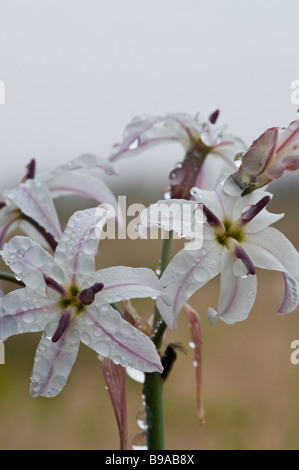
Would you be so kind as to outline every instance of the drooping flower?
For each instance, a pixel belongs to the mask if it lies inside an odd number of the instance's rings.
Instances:
[[[163,319],[170,328],[176,328],[178,314],[191,295],[219,273],[221,274],[220,291],[217,312],[212,308],[209,309],[209,319],[213,325],[218,318],[229,324],[246,319],[254,303],[257,289],[256,267],[283,272],[285,284],[285,296],[278,313],[287,313],[293,311],[299,303],[299,254],[289,240],[280,231],[269,226],[284,216],[270,213],[265,208],[273,195],[260,189],[243,197],[228,196],[222,189],[222,183],[213,191],[207,191],[193,188],[192,193],[205,218],[202,229],[203,242],[201,249],[183,249],[175,255],[162,275],[161,280],[166,297],[160,296],[157,300],[157,306]],[[173,229],[173,224],[164,220],[163,225],[166,230]],[[180,200],[182,207],[194,202]],[[189,218],[185,235],[190,236]],[[184,236],[184,220],[179,234]],[[149,216],[142,219],[149,220]]]
[[[109,159],[112,163],[124,157],[134,156],[147,149],[163,143],[179,142],[185,150],[185,158],[169,175],[170,186],[168,194],[172,198],[181,198],[188,199],[190,195],[190,189],[195,186],[205,189],[213,189],[222,173],[227,172],[232,173],[236,171],[237,167],[233,159],[235,154],[245,149],[244,143],[238,138],[223,133],[224,129],[215,125],[220,111],[216,110],[205,122],[198,114],[194,117],[181,113],[172,113],[161,116],[146,115],[136,118],[125,128],[122,143],[114,147]]]
[[[242,156],[240,168],[230,178],[227,183],[228,185],[234,182],[242,193],[246,194],[257,188],[260,188],[281,177],[284,171],[294,171],[299,169],[299,120],[295,120],[285,130],[278,127],[269,128],[259,137],[255,140],[247,151]]]
[[[60,165],[53,171],[42,176],[36,176],[35,171],[36,164],[33,158],[27,168],[27,173],[21,183],[14,188],[3,192],[4,201],[0,203],[0,249],[11,232],[18,227],[41,244],[54,248],[61,236],[62,232],[54,204],[52,200],[63,195],[76,194],[96,201],[100,204],[107,203],[113,207],[117,214],[117,202],[115,196],[103,181],[97,177],[84,173],[89,170],[99,168],[108,174],[116,174],[111,164],[103,158],[88,154],[84,154],[66,163]]]
[[[26,287],[11,292],[0,299],[0,337],[2,341],[13,335],[29,332],[44,331],[37,350],[32,374],[30,391],[33,396],[41,395],[48,397],[57,395],[64,386],[77,355],[80,341],[81,341],[102,356],[107,357],[124,367],[129,366],[147,372],[162,371],[160,359],[152,342],[146,335],[121,318],[120,313],[110,305],[126,298],[156,296],[160,294],[160,283],[154,272],[147,268],[115,267],[106,268],[95,272],[95,256],[98,245],[97,235],[104,222],[103,215],[97,214],[96,208],[75,212],[70,219],[59,241],[53,257],[38,244],[27,237],[16,236],[4,245],[1,255],[6,263]]]

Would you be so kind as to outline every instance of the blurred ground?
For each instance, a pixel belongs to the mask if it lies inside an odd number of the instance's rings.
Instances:
[[[189,303],[200,313],[202,323],[203,345],[204,401],[206,416],[206,424],[200,427],[197,422],[193,351],[188,345],[190,338],[189,326],[185,317],[181,313],[177,331],[167,333],[165,344],[169,342],[180,342],[188,351],[188,355],[180,354],[172,373],[164,385],[166,448],[175,450],[206,449],[299,449],[299,433],[297,424],[299,419],[299,367],[290,363],[291,342],[299,337],[299,309],[285,317],[274,314],[282,302],[283,284],[281,273],[258,270],[258,293],[255,305],[247,321],[231,326],[219,322],[213,327],[208,324],[206,313],[209,306],[216,307],[219,289],[218,277],[194,295]],[[29,394],[29,378],[40,333],[11,338],[5,342],[6,364],[0,366],[0,449],[118,449],[118,431],[96,354],[81,344],[78,358],[65,387],[59,396],[53,399],[31,398]],[[110,265],[125,265],[157,267],[162,241],[101,241],[98,268]],[[277,193],[269,208],[274,212],[286,212],[286,217],[275,225],[299,248],[298,192],[294,189]],[[135,417],[142,404],[141,385],[128,378],[127,385],[129,424],[129,443],[139,430]],[[145,319],[151,315],[153,304],[151,300],[133,302]]]

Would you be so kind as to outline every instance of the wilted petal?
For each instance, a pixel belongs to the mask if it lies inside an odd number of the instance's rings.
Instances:
[[[36,352],[33,370],[31,376],[30,394],[34,397],[38,396],[53,397],[57,395],[62,389],[66,382],[73,365],[76,359],[79,347],[79,334],[74,325],[70,324],[68,328],[57,342],[54,342],[44,334],[42,337]]]
[[[219,318],[229,325],[246,319],[255,301],[257,286],[256,275],[249,275],[243,278],[235,275],[234,272],[234,263],[236,262],[234,257],[231,253],[224,251],[222,257],[221,271],[220,294],[218,304],[218,311],[217,315],[213,309],[209,309],[209,317],[212,324]]]
[[[152,372],[157,371],[162,372],[162,367],[160,359],[153,342],[144,334],[135,328],[129,323],[122,319],[119,313],[109,305],[105,305],[100,308],[90,306],[85,315],[87,320],[80,325],[80,336],[82,342],[102,356],[110,358],[114,363],[119,364],[124,367],[130,366],[144,372]]]
[[[253,143],[249,149],[244,155],[242,159],[242,166],[248,174],[253,175],[258,175],[268,167],[269,167],[274,158],[277,147],[278,137],[278,128],[274,127],[267,130],[257,139]]]
[[[186,304],[183,306],[183,310],[189,321],[191,333],[192,342],[194,346],[194,364],[196,375],[196,391],[199,423],[204,425],[205,421],[205,413],[203,404],[202,369],[202,336],[200,320],[198,314],[190,305]]]
[[[119,266],[117,267],[112,267],[97,271],[93,277],[94,282],[99,282],[104,284],[103,289],[96,295],[95,300],[96,304],[112,303],[127,299],[136,298],[152,297],[155,298],[161,294],[161,284],[154,271],[147,268],[136,268]]]
[[[282,131],[279,136],[278,143],[277,153],[280,157],[289,155],[294,153],[294,150],[298,150],[299,134],[299,120],[295,120],[297,121],[292,122],[289,126]]]
[[[111,401],[116,419],[117,422],[120,440],[120,450],[125,450],[127,446],[128,429],[127,418],[126,384],[125,381],[126,372],[124,367],[113,363],[113,361],[105,357],[99,356],[101,364],[102,370],[106,385]]]
[[[97,209],[93,208],[82,211],[78,211],[72,215],[60,240],[57,246],[54,257],[57,262],[64,270],[70,282],[74,284],[78,281],[79,284],[94,272],[95,268],[95,256],[97,252],[99,240],[96,235],[96,224],[103,218],[102,214],[98,215]],[[80,287],[91,287],[89,285]]]
[[[4,197],[8,204],[14,203],[21,211],[21,212],[35,221],[54,237],[57,242],[61,235],[61,230],[57,214],[49,191],[44,182],[40,179],[29,179],[15,188],[4,192]]]
[[[62,282],[64,278],[63,272],[55,262],[52,256],[37,243],[29,238],[28,237],[16,236],[9,240],[9,242],[4,245],[1,255],[6,263],[19,279],[20,279],[24,282],[26,286],[38,293],[44,294],[46,286],[44,280],[44,276],[54,277],[57,282]]]
[[[165,270],[161,278],[161,283],[164,288],[164,293],[157,298],[157,306],[164,321],[171,329],[176,329],[177,317],[182,307],[194,293],[196,291],[203,286],[220,272],[220,266],[222,247],[216,241],[205,241],[202,249],[194,251],[182,250],[175,255]]]
[[[22,288],[13,291],[0,298],[0,340],[4,341],[11,336],[23,333],[43,331],[45,327],[49,322],[54,320],[59,314],[59,309],[56,300],[43,297],[37,294],[29,288]]]

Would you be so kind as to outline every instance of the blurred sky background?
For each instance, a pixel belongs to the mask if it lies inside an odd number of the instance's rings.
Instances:
[[[1,157],[0,190],[18,183],[24,173],[24,167],[33,156],[38,160],[38,173],[49,171],[55,165],[87,152],[108,156],[112,145],[121,140],[123,129],[132,117],[144,113],[185,112],[193,115],[199,112],[206,117],[218,107],[222,112],[218,124],[227,124],[230,132],[241,137],[249,144],[267,128],[276,125],[284,126],[296,118],[298,105],[291,103],[291,82],[299,79],[298,56],[298,28],[299,4],[297,0],[212,0],[208,2],[200,0],[105,0],[0,0],[0,79],[5,83],[5,104],[0,106],[0,153]],[[118,191],[131,188],[134,181],[145,191],[150,177],[151,185],[164,186],[173,163],[182,157],[182,149],[176,145],[167,145],[136,158],[119,162],[117,166],[120,176],[111,180],[111,185]],[[299,178],[292,175],[291,181]]]

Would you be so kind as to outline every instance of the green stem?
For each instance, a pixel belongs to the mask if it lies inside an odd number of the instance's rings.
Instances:
[[[159,372],[145,373],[145,380],[143,389],[143,393],[145,400],[147,413],[148,433],[148,450],[164,450],[164,417],[163,394],[163,381],[162,376]],[[152,332],[152,339],[158,351],[160,350],[164,333],[166,329],[166,325],[160,315],[159,310],[155,306],[154,318]],[[165,239],[164,240],[162,251],[160,267],[160,276],[162,275],[167,266],[169,257],[170,248],[172,237],[172,232],[169,232],[169,238]]]
[[[23,282],[17,279],[16,278],[13,274],[9,273],[3,272],[0,271],[0,279],[3,280],[7,281],[12,282],[19,285],[20,286],[24,287],[26,285]]]

